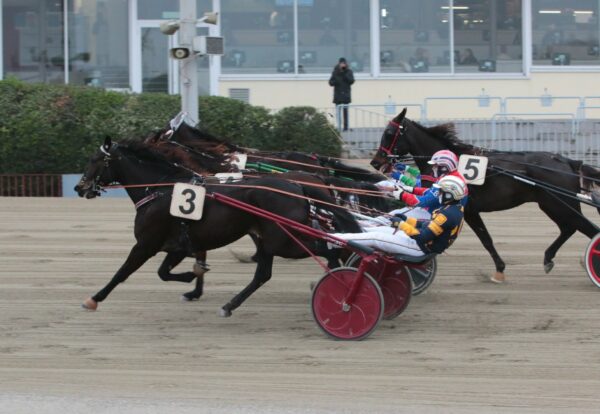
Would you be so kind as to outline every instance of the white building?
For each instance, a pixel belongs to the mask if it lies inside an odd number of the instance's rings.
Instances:
[[[225,40],[225,56],[200,58],[200,93],[239,97],[253,104],[276,108],[292,105],[331,106],[332,91],[326,81],[339,57],[345,57],[354,69],[356,80],[353,90],[353,103],[418,102],[430,96],[475,96],[484,92],[493,96],[555,95],[568,96],[600,95],[599,0],[197,0],[199,16],[206,11],[219,11],[218,26],[198,25],[198,34],[222,35]],[[161,20],[178,18],[179,0],[0,0],[2,48],[0,74],[34,82],[86,84],[141,91],[178,92],[177,64],[168,58],[168,49],[176,45],[177,36],[165,36],[158,29]],[[446,105],[429,115],[447,118],[469,116],[461,105]]]

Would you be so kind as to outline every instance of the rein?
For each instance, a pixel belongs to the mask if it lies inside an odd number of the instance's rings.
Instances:
[[[338,208],[344,209],[350,212],[354,212],[354,209],[303,195],[296,194],[281,190],[265,186],[239,184],[203,183],[207,186],[217,186],[265,190],[298,198]],[[115,189],[122,188],[120,189],[146,187],[159,187],[174,186],[178,182],[174,182],[170,183],[144,184],[118,185],[109,185],[104,188]],[[157,194],[154,198],[148,199],[151,195],[144,198],[136,203],[136,210],[139,202],[141,206],[159,197],[160,193],[152,193]],[[381,215],[389,216],[389,214],[385,212],[381,212],[375,209],[364,206],[360,206],[365,210]]]
[[[280,162],[285,163],[298,165],[305,166],[317,169],[332,171],[343,172],[355,174],[360,174],[365,175],[376,174],[369,172],[361,172],[331,167],[328,167],[320,165],[315,165],[298,161],[289,160],[278,158],[273,157],[269,157],[247,153],[248,157],[251,157],[256,159],[260,159]],[[345,160],[343,159],[339,158],[328,157],[338,160]]]

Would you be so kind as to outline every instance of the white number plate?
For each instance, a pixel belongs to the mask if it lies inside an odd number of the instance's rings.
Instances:
[[[206,190],[204,187],[181,183],[174,184],[174,186],[170,208],[170,214],[173,216],[180,217],[192,220],[200,220],[202,216]]]
[[[483,185],[485,180],[488,161],[487,157],[464,154],[460,156],[458,169],[465,179],[468,184],[477,185]]]
[[[238,158],[230,163],[237,166],[240,171],[241,170],[245,169],[246,161],[247,163],[247,154],[240,153],[236,153],[235,152],[234,157]]]

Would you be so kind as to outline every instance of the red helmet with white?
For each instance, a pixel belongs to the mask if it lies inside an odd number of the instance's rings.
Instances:
[[[439,177],[447,174],[458,169],[458,157],[452,152],[448,150],[440,150],[433,154],[431,160],[427,162],[433,166],[433,173],[435,177]]]

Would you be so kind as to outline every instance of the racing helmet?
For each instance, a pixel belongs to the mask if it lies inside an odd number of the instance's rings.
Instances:
[[[439,197],[442,204],[447,204],[459,201],[465,197],[467,191],[467,187],[465,182],[460,178],[452,175],[448,175],[441,178],[434,186],[438,188],[440,193]]]
[[[432,165],[434,177],[440,177],[454,171],[458,168],[458,157],[452,152],[448,150],[440,150],[433,154],[431,160],[427,162]]]

